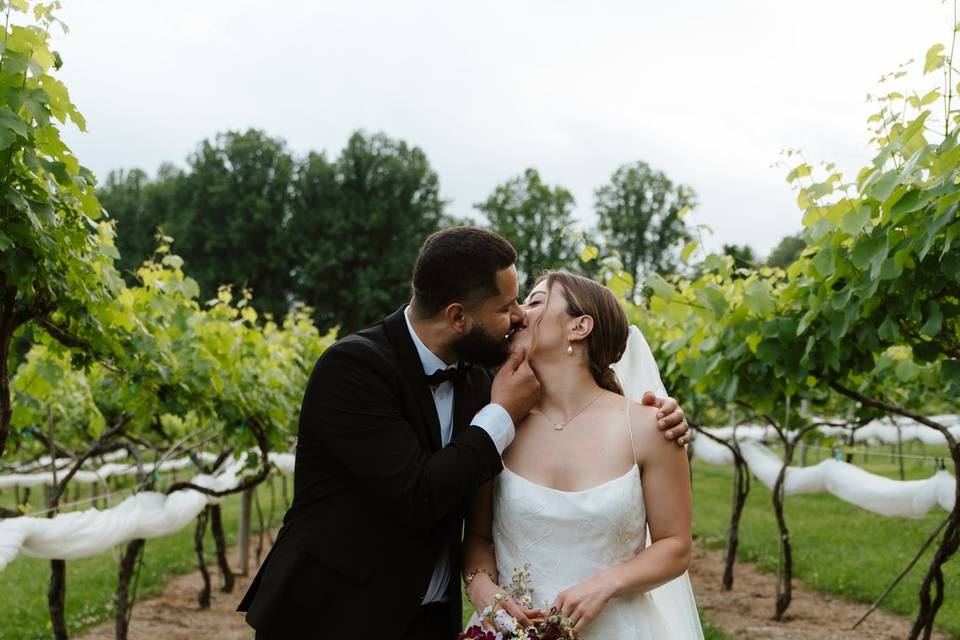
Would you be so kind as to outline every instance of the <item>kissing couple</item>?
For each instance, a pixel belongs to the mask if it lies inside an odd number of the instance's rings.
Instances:
[[[583,640],[685,640],[703,637],[686,571],[691,554],[691,489],[685,447],[690,435],[677,401],[666,396],[643,335],[629,327],[624,308],[609,289],[589,279],[561,271],[544,273],[520,304],[515,249],[501,236],[478,228],[453,227],[435,233],[425,240],[412,271],[412,300],[375,326],[342,338],[319,357],[305,391],[298,428],[293,501],[275,543],[239,606],[259,640],[348,638],[352,639],[455,640],[462,629],[461,578],[475,610],[501,609],[525,626],[553,610],[563,616]],[[524,567],[529,574],[530,600],[508,597],[505,586]],[[642,397],[625,398],[624,387],[660,393],[639,393]],[[473,621],[490,629],[490,618]]]

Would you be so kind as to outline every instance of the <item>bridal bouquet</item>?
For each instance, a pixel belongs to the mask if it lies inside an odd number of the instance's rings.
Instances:
[[[493,606],[488,607],[478,615],[481,619],[490,622],[497,631],[488,631],[477,625],[473,625],[458,636],[458,640],[578,640],[570,621],[558,612],[552,611],[545,617],[532,619],[533,627],[522,628],[517,620],[504,610],[495,608],[500,603],[510,597],[528,609],[532,608],[532,592],[529,586],[529,565],[525,565],[514,572],[506,594],[498,594]]]

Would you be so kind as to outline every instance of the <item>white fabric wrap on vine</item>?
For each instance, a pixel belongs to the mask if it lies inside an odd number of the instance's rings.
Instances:
[[[191,489],[184,489],[167,495],[158,492],[144,491],[129,497],[114,507],[102,510],[92,509],[64,513],[51,518],[22,517],[0,520],[0,572],[20,554],[41,558],[69,560],[94,556],[134,539],[152,539],[172,534],[187,526],[209,504],[217,504],[222,499]],[[200,474],[191,479],[192,484],[218,491],[234,489],[244,476],[253,472],[246,468],[246,453],[237,458],[228,460],[222,472],[215,475]],[[293,454],[271,454],[268,458],[281,473],[288,474],[293,470]]]
[[[64,477],[73,463],[72,459],[61,458],[56,461],[57,474],[50,470],[50,457],[45,457],[39,462],[17,469],[17,473],[0,476],[0,491],[16,487],[27,488],[53,485]],[[120,476],[134,476],[139,472],[135,464],[114,462],[128,457],[127,452],[121,450],[97,458],[110,461],[94,470],[80,470],[70,480],[71,485],[104,483],[109,477]],[[144,463],[143,468],[145,473],[149,474],[154,472],[161,473],[187,468],[193,463],[189,456],[177,459],[167,460],[156,463]],[[208,452],[200,452],[199,457],[204,463],[213,463],[217,456]],[[270,460],[274,462],[274,456],[288,456],[292,458],[292,454],[271,454]]]
[[[785,494],[823,493],[827,492],[847,502],[880,515],[891,517],[921,518],[938,505],[949,512],[955,505],[954,478],[947,470],[940,470],[926,480],[900,481],[870,473],[848,462],[828,459],[809,467],[788,467],[785,474],[784,489]],[[783,463],[780,457],[759,443],[746,442],[740,444],[741,452],[752,474],[768,487],[773,489]]]

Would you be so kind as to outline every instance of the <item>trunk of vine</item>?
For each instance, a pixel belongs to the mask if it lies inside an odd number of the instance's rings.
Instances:
[[[118,584],[116,595],[115,636],[116,640],[126,640],[128,636],[129,625],[135,597],[135,584],[133,589],[130,588],[131,579],[134,575],[135,567],[145,545],[145,539],[134,539],[127,545],[119,566],[118,575]]]
[[[194,540],[196,557],[198,563],[198,567],[203,580],[203,587],[198,595],[198,604],[201,609],[210,609],[211,584],[210,575],[207,569],[204,556],[203,543],[205,533],[208,519],[208,508],[205,508],[197,517]]]
[[[222,584],[220,591],[224,593],[230,593],[233,591],[235,579],[227,559],[227,549],[222,521],[222,513],[220,505],[212,505],[208,508],[210,513],[211,530],[214,538],[216,550],[217,561],[221,576]]]
[[[5,331],[0,337],[0,459],[2,459],[12,419],[13,410],[10,387],[9,360],[12,337],[12,330],[9,334]],[[13,310],[5,310],[5,316]],[[2,320],[6,324],[7,318]]]
[[[271,475],[270,482],[270,507],[267,518],[267,521],[271,527],[275,521],[275,509],[277,501],[275,491],[275,478]],[[271,546],[274,542],[274,541],[271,534],[270,539]]]
[[[931,639],[935,620],[945,596],[943,566],[960,549],[960,450],[951,437],[948,441],[950,448],[950,453],[954,463],[955,484],[955,505],[949,516],[947,525],[924,579],[919,593],[920,609],[909,636],[909,640],[916,640],[921,637],[925,640]]]
[[[929,640],[932,636],[934,621],[945,596],[942,566],[960,549],[960,446],[950,431],[943,425],[899,406],[863,395],[832,380],[829,386],[840,393],[867,406],[871,406],[891,413],[906,417],[940,432],[946,440],[954,467],[954,506],[948,517],[941,541],[935,552],[929,568],[924,578],[919,594],[920,608],[909,636],[908,640],[917,640],[922,632],[924,640]]]
[[[779,532],[780,563],[778,575],[774,620],[781,621],[792,600],[792,550],[790,544],[789,530],[784,516],[785,488],[785,475],[793,454],[793,445],[789,442],[785,442],[784,462],[773,491],[773,504]]]
[[[723,590],[731,591],[734,583],[734,567],[737,555],[739,540],[739,526],[742,514],[749,491],[749,470],[740,456],[735,456],[735,464],[733,484],[731,518],[728,530],[728,537],[723,578]]]
[[[48,606],[53,634],[56,640],[67,640],[68,634],[65,619],[65,597],[66,579],[65,560],[53,558],[50,562],[51,571],[47,594]],[[44,486],[45,502],[49,510],[46,517],[53,518],[58,513],[59,497],[65,486],[58,483],[56,467],[56,449],[52,434],[52,415],[48,406],[48,428],[51,434],[48,447],[51,458],[51,466],[53,473],[53,486]]]
[[[68,634],[65,619],[65,560],[51,560],[51,572],[48,590],[48,606],[54,637],[58,640],[68,640]]]
[[[264,534],[265,524],[264,517],[259,498],[259,493],[255,491],[254,498],[254,502],[258,519],[258,542],[256,550],[256,566],[260,565],[264,543]]]

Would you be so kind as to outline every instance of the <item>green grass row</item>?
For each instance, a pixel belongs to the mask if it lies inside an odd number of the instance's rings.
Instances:
[[[49,561],[20,556],[0,574],[0,640],[46,640],[53,637],[47,608],[46,593],[49,576]],[[76,636],[96,625],[113,618],[115,610],[114,597],[117,581],[117,564],[121,550],[89,558],[67,562],[66,617],[69,635]],[[168,580],[175,575],[192,572],[196,569],[193,547],[193,529],[192,525],[174,535],[147,542],[137,589],[138,600],[162,593]],[[224,526],[228,544],[235,543],[240,511],[240,496],[230,496],[223,503]],[[279,478],[274,485],[274,524],[278,524],[285,510]],[[265,519],[269,514],[271,500],[269,484],[257,489]],[[215,563],[213,536],[208,529],[205,542],[206,560],[211,564]],[[725,640],[725,635],[704,620],[707,640]],[[0,505],[10,508],[14,506],[13,492],[0,493]],[[33,491],[31,502],[39,510],[43,500],[42,492]],[[84,499],[91,495],[87,487],[78,494],[70,493],[69,500]],[[473,607],[464,599],[464,623],[469,618]],[[219,577],[214,569],[213,588],[219,587]],[[252,525],[257,532],[256,511]]]
[[[802,585],[867,604],[873,601],[908,561],[946,514],[938,510],[919,520],[884,518],[857,508],[828,495],[788,496],[786,513],[793,541],[796,575]],[[0,574],[0,638],[14,640],[46,639],[52,637],[46,603],[49,562],[21,556]],[[72,636],[77,634],[113,616],[117,565],[115,553],[104,553],[97,557],[67,562],[67,623]],[[723,548],[730,507],[731,469],[694,463],[695,512],[693,533],[710,547]],[[174,535],[147,542],[138,590],[139,598],[161,593],[170,576],[195,570],[191,526]],[[777,533],[768,489],[755,480],[741,524],[741,559],[757,563],[763,570],[776,571]],[[946,566],[947,597],[938,619],[940,628],[960,639],[960,561],[956,559]],[[917,590],[930,557],[930,552],[884,603],[882,608],[911,618],[917,611]],[[898,465],[876,450],[865,461],[858,455],[856,463],[874,472],[898,479]],[[234,495],[224,502],[224,522],[229,544],[235,542],[240,498]],[[907,479],[927,478],[934,472],[931,464],[906,463]],[[707,640],[722,640],[724,634],[705,621]],[[269,511],[270,493],[265,486],[259,493],[263,511]],[[274,520],[282,518],[283,506],[278,483]],[[0,494],[0,504],[12,507],[12,494]],[[206,546],[211,563],[213,543],[208,531]],[[808,463],[815,463],[824,454],[811,452]],[[945,452],[927,448],[927,453],[940,456]]]
[[[889,518],[876,515],[842,501],[828,494],[787,496],[785,513],[792,540],[795,576],[802,586],[864,603],[864,611],[905,567],[947,514],[938,507],[922,519]],[[724,548],[731,504],[730,495],[733,468],[713,467],[696,459],[694,463],[694,535],[711,548]],[[778,560],[778,533],[769,489],[753,478],[740,529],[740,559],[757,563],[762,570],[775,572]],[[918,609],[918,591],[932,556],[934,544],[908,575],[884,601],[881,609],[913,619]],[[960,557],[954,557],[945,567],[946,598],[937,619],[940,628],[955,638],[960,638]],[[854,463],[872,472],[899,480],[899,462],[890,458],[888,448],[872,448],[867,458],[857,454]],[[906,480],[926,479],[935,472],[934,461],[907,460],[905,464]],[[946,448],[911,446],[906,453],[917,455],[946,456]],[[830,453],[810,451],[807,464],[814,464]],[[770,595],[771,616],[775,603]]]
[[[53,637],[46,600],[49,575],[49,561],[20,555],[0,575],[0,640],[46,640]],[[69,633],[73,637],[106,620],[112,620],[115,612],[114,602],[120,549],[90,558],[68,561],[66,583],[66,620]],[[162,593],[167,582],[173,575],[196,571],[196,565],[193,542],[194,526],[189,526],[174,535],[146,541],[137,591],[138,600]],[[228,544],[235,544],[240,512],[240,496],[227,497],[222,504],[225,534]],[[274,525],[282,518],[285,507],[281,497],[280,478],[275,478]],[[270,491],[268,482],[257,490],[264,517],[268,518],[270,507]],[[208,526],[204,547],[208,562],[215,563],[214,543]],[[0,493],[0,504],[12,508],[13,497],[11,492]],[[213,589],[220,588],[219,575],[215,569],[212,574]],[[258,519],[254,509],[251,527],[258,532]],[[256,549],[255,543],[251,549],[251,569]],[[263,554],[268,551],[269,540],[265,537]],[[202,588],[198,580],[197,593]]]

